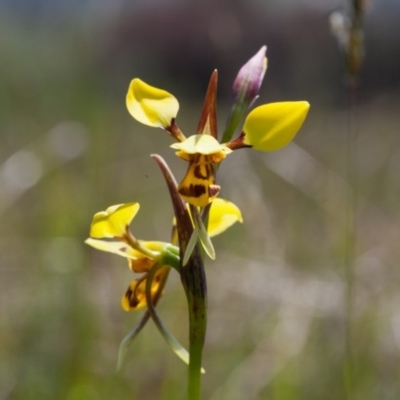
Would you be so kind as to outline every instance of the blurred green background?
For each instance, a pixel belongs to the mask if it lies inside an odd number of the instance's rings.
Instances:
[[[93,214],[115,203],[139,201],[142,209],[133,223],[134,234],[140,239],[169,240],[172,211],[163,178],[149,153],[162,154],[180,180],[187,166],[167,147],[172,143],[164,132],[139,125],[127,112],[124,99],[129,82],[135,76],[173,93],[180,101],[179,125],[187,136],[195,132],[209,76],[215,67],[219,70],[219,125],[222,130],[229,110],[231,85],[239,67],[266,43],[269,65],[258,103],[288,100],[309,100],[312,111],[294,143],[279,152],[268,154],[242,150],[225,160],[218,174],[223,196],[240,206],[245,221],[214,241],[218,259],[207,262],[209,290],[209,326],[204,358],[203,399],[217,400],[266,399],[300,400],[345,399],[346,329],[348,276],[345,268],[347,200],[356,192],[358,200],[351,325],[354,399],[398,399],[400,395],[400,276],[399,264],[400,130],[400,3],[396,0],[373,1],[366,17],[366,58],[361,80],[354,146],[355,183],[349,184],[346,157],[348,145],[348,104],[343,56],[328,27],[329,13],[346,6],[346,1],[290,0],[283,1],[237,0],[202,1],[0,0],[0,400],[185,399],[187,367],[169,350],[151,321],[132,345],[122,372],[115,373],[118,346],[122,338],[139,319],[141,313],[125,313],[118,304],[132,277],[123,259],[84,246]],[[183,343],[187,344],[187,313],[183,292],[176,274],[172,274],[158,309],[165,323]]]

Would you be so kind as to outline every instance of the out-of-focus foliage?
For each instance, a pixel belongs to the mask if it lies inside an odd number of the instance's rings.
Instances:
[[[400,358],[399,268],[400,129],[399,6],[398,1],[374,1],[366,19],[366,57],[359,95],[356,152],[356,188],[346,183],[347,98],[343,57],[329,31],[327,15],[338,3],[311,1],[207,1],[194,3],[178,1],[107,1],[66,2],[16,0],[0,2],[0,399],[82,399],[183,399],[186,368],[169,350],[150,323],[132,345],[123,372],[115,373],[118,344],[140,316],[123,312],[119,306],[120,294],[132,279],[124,260],[94,251],[83,244],[93,213],[112,204],[140,201],[142,207],[133,227],[143,239],[169,240],[172,215],[167,189],[150,153],[161,153],[181,180],[186,166],[169,150],[170,140],[162,131],[141,126],[131,118],[124,104],[129,81],[135,76],[175,94],[180,100],[179,122],[185,132],[195,131],[209,75],[215,67],[220,71],[219,115],[221,127],[229,107],[231,85],[239,67],[265,43],[268,47],[268,71],[260,95],[263,102],[306,99],[313,107],[295,142],[275,155],[240,152],[227,159],[217,173],[223,197],[234,201],[243,212],[244,225],[238,224],[224,236],[215,238],[218,260],[208,263],[210,321],[204,361],[204,398],[216,400],[267,399],[344,399],[344,329],[346,278],[342,260],[345,244],[346,199],[351,191],[358,190],[357,237],[352,325],[356,399],[398,399],[400,392],[398,369]],[[159,304],[167,326],[186,344],[185,300],[173,273],[165,297]]]

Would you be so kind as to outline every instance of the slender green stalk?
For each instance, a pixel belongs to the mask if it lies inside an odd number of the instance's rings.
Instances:
[[[243,100],[242,102],[238,102],[233,106],[224,132],[221,141],[221,143],[229,142],[232,138],[235,132],[241,121],[242,121],[247,110],[248,109]]]
[[[355,162],[357,158],[358,126],[357,105],[358,83],[361,69],[364,59],[363,26],[363,6],[361,0],[351,0],[351,23],[347,53],[348,95],[348,131],[346,155],[347,173],[347,178],[351,189],[349,193],[347,208],[347,222],[345,239],[346,239],[344,258],[346,283],[346,310],[345,333],[345,349],[346,355],[344,373],[344,377],[346,393],[346,398],[349,400],[354,398],[355,388],[355,363],[353,351],[353,331],[352,327],[353,321],[354,291],[354,267],[356,255],[357,229],[358,180]]]
[[[357,209],[357,176],[355,164],[357,141],[357,130],[355,125],[356,115],[356,87],[352,84],[349,88],[348,129],[346,158],[348,182],[351,189],[348,195],[348,199],[346,221],[344,260],[346,288],[346,295],[345,346],[345,354],[346,354],[344,375],[347,400],[353,399],[354,389],[354,361],[352,345],[353,341],[352,334],[353,311],[354,301],[354,268],[356,253],[356,247],[357,223],[356,219]]]
[[[189,355],[190,353],[188,376],[188,400],[199,400],[201,395],[201,375],[202,355],[205,339],[207,324],[207,301],[206,278],[202,258],[197,244],[194,253],[186,266],[181,269],[181,279],[184,286],[188,304],[189,316]]]
[[[203,262],[197,245],[194,253],[187,266],[181,269],[181,279],[184,286],[188,303],[189,313],[189,350],[190,358],[188,376],[188,400],[199,400],[201,392],[201,375],[202,353],[205,339],[207,324],[207,298],[206,281]]]

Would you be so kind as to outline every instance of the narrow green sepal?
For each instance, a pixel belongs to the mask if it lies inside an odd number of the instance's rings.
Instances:
[[[242,101],[233,105],[224,131],[222,136],[221,143],[226,143],[230,141],[235,133],[239,125],[243,121],[244,117],[248,110],[248,106]]]
[[[199,234],[197,229],[194,229],[191,236],[186,248],[183,259],[182,264],[182,265],[184,268],[187,264],[189,260],[198,241],[199,235]]]
[[[118,352],[117,367],[117,372],[121,370],[124,361],[129,347],[132,342],[135,338],[140,332],[143,328],[149,319],[151,313],[147,312],[146,312],[141,319],[138,324],[136,324],[132,330],[124,337],[120,344]]]
[[[197,208],[190,204],[190,209],[193,220],[195,227],[195,229],[198,233],[199,238],[202,245],[206,253],[211,259],[215,259],[215,251],[213,245],[209,236],[207,230],[199,213]]]
[[[156,326],[167,343],[174,353],[184,362],[189,365],[189,361],[190,357],[188,352],[179,342],[168,330],[163,324],[156,311],[154,307],[152,302],[151,291],[151,285],[154,278],[155,274],[159,268],[163,267],[163,263],[156,263],[151,270],[148,275],[146,283],[146,299],[148,311]],[[200,372],[205,373],[204,367]]]

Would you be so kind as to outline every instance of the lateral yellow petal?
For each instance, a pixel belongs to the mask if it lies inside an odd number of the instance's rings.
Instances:
[[[212,203],[208,220],[208,224],[207,231],[209,237],[213,237],[218,235],[226,230],[230,227],[236,222],[241,222],[242,224],[243,220],[240,209],[233,203],[224,199],[220,198],[215,198]],[[192,216],[190,210],[189,203],[185,203],[188,210],[192,223],[193,224]],[[176,218],[174,217],[172,222],[174,227],[176,226]]]
[[[287,145],[295,136],[298,131],[301,127],[307,115],[310,106],[308,102],[304,101],[298,101],[296,102],[283,102],[267,104],[258,107],[251,111],[247,117],[244,124],[243,130],[245,134],[244,143],[253,147],[254,149],[264,151],[272,151],[277,150]]]
[[[170,126],[172,119],[176,118],[179,108],[179,104],[177,100],[173,95],[166,91],[149,85],[137,78],[136,78],[131,81],[126,98],[126,103],[129,113],[139,122],[148,126],[166,128]]]
[[[172,144],[170,147],[181,151],[188,154],[199,154],[208,155],[217,153],[221,153],[221,157],[224,158],[228,154],[232,152],[227,146],[219,143],[213,136],[205,134],[197,134],[191,136],[182,142]]]
[[[145,257],[141,253],[134,249],[130,247],[122,241],[109,241],[97,239],[89,238],[84,242],[95,249],[116,254],[129,259],[136,260],[141,257]]]
[[[210,211],[208,222],[208,228],[207,228],[209,236],[212,237],[218,235],[226,230],[230,227],[236,222],[243,222],[242,216],[240,210],[236,205],[229,201],[219,198],[213,200]]]
[[[139,203],[127,203],[111,206],[107,210],[95,214],[93,218],[90,230],[90,236],[96,239],[122,237],[130,223],[140,208]]]

